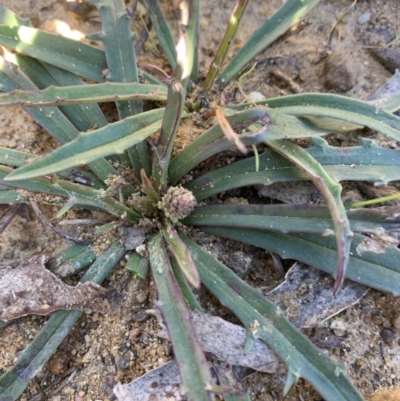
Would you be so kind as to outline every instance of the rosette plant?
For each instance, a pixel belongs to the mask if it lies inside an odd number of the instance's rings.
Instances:
[[[344,277],[396,295],[400,294],[400,250],[388,243],[380,253],[357,251],[357,247],[377,231],[396,227],[398,213],[390,209],[351,209],[342,201],[340,181],[369,181],[380,185],[400,178],[400,151],[383,148],[368,139],[360,146],[339,149],[329,145],[321,136],[333,133],[353,134],[347,128],[368,127],[398,140],[400,136],[400,119],[392,114],[399,101],[393,98],[379,109],[368,103],[345,97],[326,94],[302,94],[208,109],[207,94],[217,99],[219,91],[248,71],[251,60],[304,16],[319,0],[289,0],[253,34],[229,63],[223,63],[250,2],[238,0],[214,61],[205,77],[199,72],[198,52],[200,0],[187,0],[180,3],[181,20],[177,45],[157,0],[144,1],[158,39],[174,74],[161,82],[137,66],[129,15],[122,0],[87,0],[99,9],[103,31],[90,39],[101,41],[104,49],[34,29],[28,21],[3,8],[0,12],[0,44],[3,48],[0,64],[1,106],[22,105],[35,121],[60,143],[60,147],[38,159],[28,153],[0,148],[0,203],[12,205],[46,200],[61,205],[57,217],[61,218],[70,208],[97,209],[113,217],[113,221],[97,232],[122,226],[134,229],[122,231],[137,236],[145,230],[144,247],[140,240],[128,253],[127,238],[123,237],[98,256],[81,280],[101,282],[124,255],[129,254],[128,267],[140,277],[145,277],[149,265],[157,291],[157,303],[168,329],[181,378],[181,394],[191,401],[212,400],[217,392],[227,400],[247,398],[213,382],[208,364],[190,321],[191,310],[202,310],[195,291],[202,285],[237,316],[247,330],[246,350],[250,350],[256,338],[265,341],[287,365],[286,394],[299,377],[308,380],[326,401],[363,400],[340,365],[329,360],[297,329],[289,323],[281,310],[190,238],[193,227],[207,233],[237,240],[272,251],[284,258],[294,259],[330,273],[335,277],[334,293],[339,293]],[[80,311],[56,311],[33,342],[20,356],[15,366],[0,378],[0,400],[16,400],[56,349],[80,315]],[[318,188],[325,201],[323,205],[213,204],[214,195],[242,187],[308,179]],[[182,119],[190,119],[196,112],[214,123],[177,155],[173,152]],[[203,162],[236,148],[251,155],[204,173],[199,168],[193,180],[186,177]],[[64,259],[80,268],[89,264],[93,255],[89,245],[72,246],[64,252]],[[99,104],[114,101],[120,120],[108,122]],[[300,138],[311,138],[311,146],[304,148],[295,143]],[[122,179],[121,166],[130,171]],[[193,90],[196,83],[203,91]],[[193,102],[186,102],[189,93]]]

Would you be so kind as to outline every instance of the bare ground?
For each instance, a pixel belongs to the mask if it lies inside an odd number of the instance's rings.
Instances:
[[[303,92],[332,92],[365,99],[393,74],[393,67],[375,51],[400,33],[400,5],[398,0],[379,1],[360,1],[351,9],[351,0],[323,1],[305,19],[258,58],[262,60],[246,80],[243,91],[247,97],[254,90],[267,97]],[[158,326],[155,320],[143,312],[151,306],[155,295],[152,281],[133,280],[120,264],[103,285],[118,289],[123,298],[119,315],[101,315],[97,313],[83,316],[51,360],[23,394],[20,400],[80,401],[113,400],[112,387],[119,381],[126,383],[172,358],[172,350],[169,343],[157,337]],[[372,289],[359,303],[315,329],[308,330],[307,335],[316,342],[328,343],[330,338],[341,337],[343,347],[321,348],[333,358],[344,363],[352,380],[369,401],[400,400],[400,325],[399,320],[400,300]],[[96,13],[83,8],[72,12],[70,4],[63,0],[20,0],[11,4],[6,0],[0,0],[0,4],[11,8],[22,16],[31,18],[35,26],[47,30],[77,36],[96,32],[101,28]],[[42,226],[29,207],[23,209],[3,234],[0,246],[1,264],[15,266],[37,253],[53,254],[67,245]],[[0,110],[0,145],[39,154],[56,146],[23,110]],[[249,246],[210,237],[203,240],[204,246],[219,247],[222,258],[231,261],[250,261],[244,273],[246,279],[255,286],[272,288],[275,284],[273,267],[270,256]],[[46,321],[45,317],[32,316],[19,319],[0,330],[0,374],[12,367],[21,351],[30,343]],[[234,2],[225,0],[203,4],[201,50],[203,74],[205,73],[217,47]],[[245,381],[253,400],[282,400],[283,377],[256,373]],[[239,47],[252,31],[282,3],[276,0],[267,2],[261,0],[253,2],[241,36],[235,46]],[[301,380],[291,391],[286,399],[314,401],[321,399],[309,385]],[[240,101],[243,96],[234,84],[222,94],[227,101]],[[149,61],[167,69],[166,61],[155,58],[149,45],[140,62]],[[197,135],[199,127],[187,124],[181,146],[191,136]],[[176,21],[178,17],[177,0],[168,6],[168,16]],[[209,311],[230,317],[229,312],[208,304]],[[335,138],[339,143],[348,144],[349,138]],[[50,219],[53,210],[49,209],[45,211]]]

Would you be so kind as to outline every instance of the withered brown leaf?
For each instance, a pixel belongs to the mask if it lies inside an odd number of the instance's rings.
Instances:
[[[67,310],[76,309],[88,311],[97,311],[103,313],[113,313],[116,308],[116,298],[114,290],[107,290],[100,286],[92,282],[80,283],[74,287],[65,284],[48,270],[43,266],[47,258],[43,255],[39,255],[31,258],[27,263],[14,269],[10,267],[0,268],[0,320],[6,321],[30,314],[45,315],[59,309],[65,309]]]

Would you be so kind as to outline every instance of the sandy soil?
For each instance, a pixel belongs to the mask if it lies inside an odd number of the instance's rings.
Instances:
[[[304,20],[257,58],[261,61],[246,80],[243,90],[247,96],[256,91],[267,97],[303,92],[332,92],[363,99],[372,93],[394,73],[393,66],[380,56],[379,49],[400,33],[400,5],[398,0],[376,1],[361,0],[351,9],[352,2],[347,0],[322,1]],[[101,315],[97,313],[83,316],[51,360],[23,394],[20,400],[80,401],[113,400],[112,388],[119,381],[126,383],[171,359],[172,349],[168,342],[157,337],[158,326],[155,319],[146,315],[145,310],[152,307],[154,289],[152,281],[133,280],[121,263],[104,283],[106,287],[116,288],[123,297],[119,315]],[[340,337],[343,346],[333,348],[321,347],[332,358],[343,363],[360,391],[369,401],[400,400],[400,325],[399,321],[400,299],[372,290],[359,303],[315,329],[306,332],[314,342],[327,344],[329,338]],[[80,38],[101,28],[97,13],[88,8],[74,8],[64,0],[20,0],[13,2],[0,0],[0,4],[11,8],[22,16],[31,18],[35,27]],[[25,207],[3,234],[0,246],[1,264],[16,266],[38,253],[53,254],[67,245],[42,226],[30,209]],[[48,151],[57,145],[30,118],[23,110],[2,110],[0,112],[0,145],[20,150],[27,149],[36,154]],[[270,256],[251,247],[233,242],[206,238],[203,244],[219,246],[223,259],[232,260],[240,253],[242,261],[250,257],[244,278],[257,287],[273,287],[273,269]],[[46,321],[45,317],[32,316],[19,319],[0,330],[0,374],[12,367],[21,351],[30,343]],[[202,73],[206,73],[235,1],[221,0],[216,8],[213,2],[204,2],[201,24],[202,32],[200,48],[202,64]],[[282,399],[283,377],[256,373],[243,383],[250,389],[252,400],[268,401]],[[277,0],[267,1],[258,0],[253,2],[242,32],[233,50],[238,49],[251,32],[282,3]],[[316,401],[321,399],[307,382],[300,381],[291,391],[286,399]],[[230,85],[224,92],[225,101],[239,101],[242,95],[235,85]],[[155,58],[149,45],[140,62],[149,61],[167,69],[166,61]],[[172,1],[168,8],[168,17],[176,22],[178,15],[177,1]],[[187,126],[185,131],[188,136],[198,133],[198,126]],[[49,209],[45,211],[50,219],[54,210]],[[243,196],[243,193],[232,193],[225,196]],[[346,143],[347,138],[336,138],[341,143]],[[212,313],[219,308],[209,305]],[[221,313],[229,318],[226,310]]]

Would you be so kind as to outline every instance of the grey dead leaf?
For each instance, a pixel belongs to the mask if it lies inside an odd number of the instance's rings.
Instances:
[[[119,401],[182,401],[187,399],[180,395],[179,388],[181,383],[178,364],[173,360],[157,368],[152,370],[146,374],[128,384],[123,385],[119,383],[114,387],[113,391]],[[245,392],[234,376],[231,367],[222,361],[214,360],[212,362],[215,377],[222,386],[229,386],[236,395],[243,395]]]
[[[299,328],[308,328],[315,327],[325,320],[339,313],[345,309],[358,302],[368,291],[368,287],[348,280],[345,281],[341,290],[337,296],[333,296],[332,291],[334,280],[331,275],[301,263],[295,263],[287,273],[285,277],[285,281],[265,296],[284,310],[285,314],[292,323]]]
[[[45,315],[59,309],[76,309],[88,311],[95,311],[103,313],[113,313],[117,307],[116,294],[114,290],[107,290],[100,286],[92,282],[80,283],[74,287],[66,285],[44,266],[46,259],[45,255],[40,255],[32,257],[29,262],[15,269],[8,267],[0,268],[0,320],[6,321],[32,314]]]
[[[181,382],[177,363],[173,360],[157,368],[152,370],[146,374],[126,385],[119,383],[113,389],[114,393],[119,401],[162,401],[172,400],[177,401],[186,399],[180,396],[179,387]]]
[[[246,339],[246,330],[241,326],[230,323],[219,317],[196,312],[192,312],[191,320],[198,339],[203,350],[212,354],[221,360],[225,361],[232,365],[239,365],[251,368],[262,372],[271,373],[275,373],[278,365],[278,360],[274,353],[265,343],[260,340],[256,340],[252,349],[248,354],[244,354],[244,346]],[[168,332],[164,327],[160,317],[160,313],[156,313],[163,328],[158,334],[158,336],[165,339],[169,339]]]

